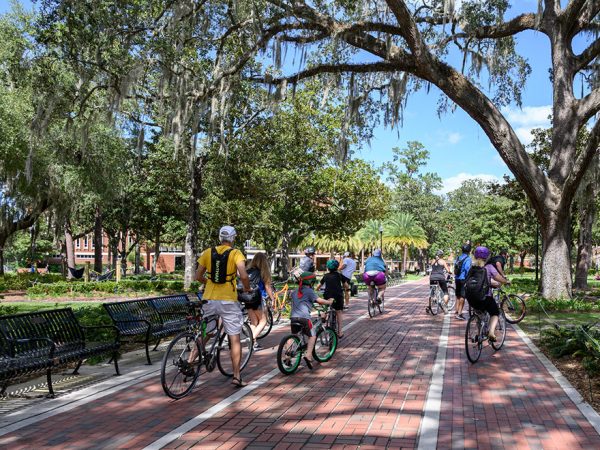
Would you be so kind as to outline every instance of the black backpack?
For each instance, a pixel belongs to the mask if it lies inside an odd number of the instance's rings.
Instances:
[[[461,261],[460,259],[460,255],[457,259],[454,265],[454,274],[455,276],[459,276],[461,272],[465,261],[469,256],[468,255],[466,256]]]
[[[486,268],[472,265],[465,281],[465,298],[470,302],[480,302],[485,299],[489,291],[489,283]]]
[[[218,284],[223,284],[227,282],[233,283],[236,273],[231,274],[227,274],[227,269],[229,254],[234,249],[230,248],[221,254],[217,253],[216,247],[212,247],[211,252],[211,270],[207,273],[208,277],[213,283]]]

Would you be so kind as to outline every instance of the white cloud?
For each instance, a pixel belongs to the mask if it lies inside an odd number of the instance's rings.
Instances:
[[[546,105],[544,106],[525,106],[521,109],[511,107],[502,111],[506,118],[513,128],[521,141],[525,145],[530,144],[533,138],[531,134],[531,130],[537,128],[550,128],[550,123],[549,116],[552,112],[552,105]]]
[[[451,144],[457,144],[463,137],[460,133],[456,132],[451,132],[448,136],[448,142]]]
[[[499,177],[489,174],[471,174],[462,172],[452,177],[447,178],[443,180],[443,185],[442,189],[437,192],[440,194],[446,194],[460,187],[463,182],[467,180],[474,179],[479,179],[486,182],[503,182]]]

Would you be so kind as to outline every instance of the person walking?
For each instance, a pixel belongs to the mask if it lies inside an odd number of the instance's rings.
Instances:
[[[241,356],[241,349],[240,336],[243,323],[243,316],[237,293],[236,282],[238,273],[245,293],[252,293],[245,264],[245,258],[241,251],[233,248],[233,243],[237,233],[232,226],[223,226],[219,232],[220,245],[204,250],[198,260],[197,280],[206,285],[202,298],[207,301],[203,308],[204,315],[218,315],[222,321],[225,332],[228,336],[231,349],[231,359],[233,370],[233,376],[232,383],[237,387],[242,387],[246,385],[240,374]]]
[[[348,308],[349,304],[352,278],[357,266],[356,260],[354,259],[354,255],[350,252],[344,252],[342,263],[339,269],[344,283],[344,299],[345,307]]]
[[[272,288],[272,281],[271,274],[267,258],[265,253],[257,253],[253,258],[250,263],[247,270],[250,283],[252,288],[258,290],[255,300],[245,305],[247,310],[251,328],[253,333],[254,345],[254,350],[260,350],[257,340],[257,338],[266,326],[267,322],[267,316],[263,307],[263,299],[268,297],[274,302],[274,296]]]
[[[455,318],[459,320],[465,320],[463,313],[465,298],[465,291],[464,284],[468,273],[471,267],[471,260],[470,256],[471,248],[471,244],[466,244],[462,246],[462,254],[457,257],[454,264],[455,282],[457,303],[456,304],[456,313]]]

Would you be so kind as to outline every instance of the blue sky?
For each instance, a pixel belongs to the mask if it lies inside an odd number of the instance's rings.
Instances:
[[[488,180],[499,179],[509,171],[485,135],[474,121],[460,109],[437,117],[437,102],[440,94],[436,87],[431,87],[429,94],[421,91],[410,96],[405,109],[403,125],[399,130],[391,130],[380,126],[376,129],[370,145],[366,144],[357,149],[355,155],[378,165],[391,159],[392,147],[404,147],[408,141],[419,141],[429,150],[431,158],[425,170],[438,173],[444,181],[443,192],[447,192],[459,186],[463,180],[476,176]],[[552,92],[548,76],[548,70],[550,66],[549,43],[545,35],[535,32],[525,32],[517,36],[517,48],[520,54],[527,58],[532,69],[532,73],[523,89],[523,105],[521,110],[515,104],[503,111],[525,144],[529,142],[531,128],[550,126],[547,118],[551,110]],[[537,0],[514,0],[510,16],[526,12],[535,12],[537,8]],[[0,13],[10,9],[10,1],[0,0]],[[29,7],[31,2],[26,0],[20,2]]]

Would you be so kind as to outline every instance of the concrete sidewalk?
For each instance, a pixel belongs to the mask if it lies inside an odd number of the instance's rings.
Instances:
[[[117,376],[102,388],[89,387],[86,395],[71,394],[52,400],[45,400],[33,410],[23,410],[0,417],[0,446],[15,448],[281,448],[382,448],[568,448],[600,448],[600,435],[515,330],[508,330],[506,346],[496,354],[487,348],[476,366],[468,363],[464,350],[464,323],[442,315],[433,317],[425,313],[428,285],[425,279],[389,289],[386,296],[386,313],[371,319],[367,317],[365,299],[353,299],[351,308],[345,316],[346,334],[332,360],[310,371],[304,367],[294,375],[284,376],[276,369],[276,349],[281,338],[290,331],[285,326],[275,330],[263,342],[265,349],[255,354],[243,375],[250,385],[238,390],[217,372],[201,375],[199,386],[185,400],[171,401],[163,394],[159,378],[159,363],[136,374],[126,372],[122,383]]]

